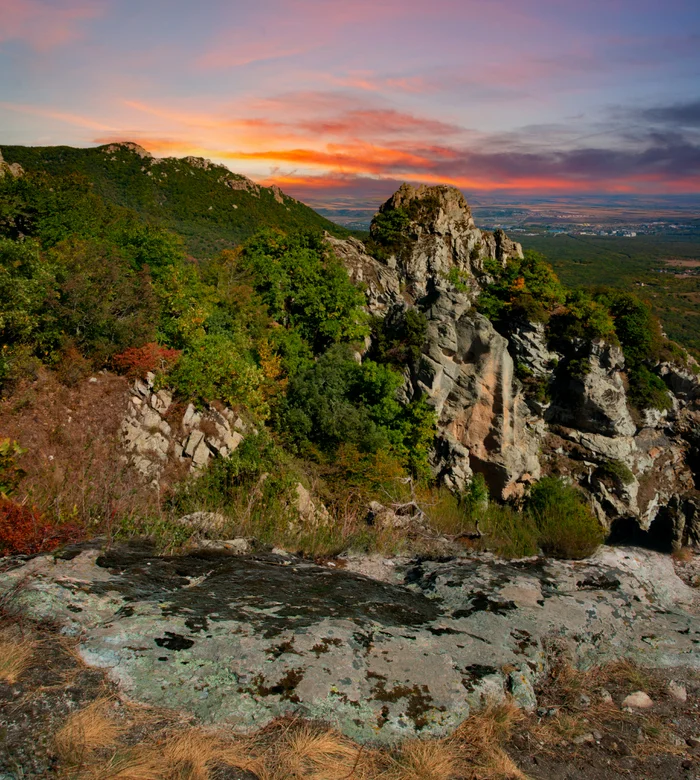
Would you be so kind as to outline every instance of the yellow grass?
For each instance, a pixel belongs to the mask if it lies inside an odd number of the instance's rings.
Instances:
[[[447,740],[424,741],[418,740],[411,740],[403,744],[399,755],[393,765],[384,776],[388,780],[451,780],[456,777],[462,763],[457,745]]]
[[[0,636],[0,680],[9,684],[15,684],[30,665],[35,649],[35,642],[29,639],[14,637],[6,632]]]
[[[95,701],[83,709],[69,716],[65,724],[54,736],[54,747],[59,757],[65,762],[72,765],[78,765],[83,763],[93,751],[113,747],[125,729],[114,721],[112,709],[112,704],[109,699],[102,698]]]
[[[358,780],[369,777],[368,764],[371,760],[369,753],[365,753],[359,746],[335,731],[331,730],[320,730],[307,725],[303,725],[288,733],[276,747],[274,759],[275,769],[273,777],[278,778],[298,777],[308,780],[343,780],[349,777]]]

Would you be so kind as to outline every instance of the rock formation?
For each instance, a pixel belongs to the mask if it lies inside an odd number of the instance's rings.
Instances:
[[[510,256],[522,256],[522,248],[501,233],[487,234],[476,228],[470,210],[461,193],[453,187],[403,187],[379,209],[384,218],[398,211],[400,218],[409,219],[404,230],[405,239],[383,262],[369,256],[360,241],[327,238],[354,280],[365,285],[369,312],[381,316],[416,303],[428,319],[428,332],[421,360],[407,379],[406,397],[423,394],[439,415],[439,432],[433,460],[434,469],[451,488],[463,489],[476,471],[486,475],[494,494],[504,497],[519,495],[530,480],[538,478],[540,471],[537,457],[538,428],[527,407],[520,387],[514,377],[514,365],[506,340],[472,306],[482,278],[486,278],[488,261],[503,265]],[[372,236],[381,242],[380,222],[373,222]]]
[[[560,355],[550,349],[543,324],[521,320],[510,323],[506,333],[498,333],[492,323],[475,311],[474,304],[485,282],[512,257],[522,257],[522,249],[501,231],[491,234],[478,230],[463,195],[453,187],[412,187],[406,184],[380,208],[370,230],[376,257],[370,256],[361,241],[327,238],[334,252],[344,263],[352,279],[364,286],[370,314],[397,318],[410,306],[424,313],[428,326],[420,360],[405,370],[404,398],[425,397],[439,416],[433,460],[434,473],[452,488],[462,490],[476,472],[485,475],[493,496],[511,499],[522,495],[527,484],[545,473],[555,473],[578,483],[587,493],[600,521],[615,531],[635,528],[668,545],[697,544],[700,537],[700,473],[700,383],[692,358],[683,366],[666,361],[656,371],[666,381],[673,404],[671,411],[642,410],[635,413],[628,402],[624,356],[620,348],[600,341],[576,345],[583,369],[572,376]],[[548,389],[542,398],[527,392],[516,376],[515,366]]]
[[[206,466],[211,457],[230,455],[243,439],[247,429],[246,423],[230,409],[223,407],[219,410],[212,406],[200,412],[190,403],[184,413],[180,409],[174,420],[172,413],[173,397],[166,389],[156,391],[153,386],[154,374],[148,374],[145,380],[138,380],[133,384],[126,415],[121,427],[121,437],[129,458],[133,465],[147,479],[158,480],[169,460],[187,464],[190,471],[196,472]]]
[[[102,553],[96,549],[73,550],[58,559],[43,555],[0,575],[0,598],[13,592],[15,609],[38,621],[48,618],[65,634],[81,637],[78,651],[87,664],[106,669],[125,695],[138,702],[185,711],[208,723],[226,723],[243,732],[262,727],[278,716],[294,714],[329,722],[347,735],[368,742],[395,742],[398,738],[439,736],[450,732],[475,710],[510,693],[525,709],[537,708],[534,685],[548,669],[547,648],[554,639],[568,649],[575,664],[585,667],[626,657],[652,667],[700,666],[697,594],[675,575],[670,557],[642,550],[602,548],[590,562],[572,563],[539,560],[514,564],[486,558],[444,561],[376,561],[384,582],[354,573],[352,558],[344,570],[321,567],[285,554],[240,555],[202,551],[186,556],[159,558],[137,549],[116,549]],[[229,552],[245,551],[246,540],[233,540]]]
[[[24,172],[21,166],[17,163],[9,164],[4,161],[1,150],[0,151],[0,179],[6,175],[17,177],[21,176]]]

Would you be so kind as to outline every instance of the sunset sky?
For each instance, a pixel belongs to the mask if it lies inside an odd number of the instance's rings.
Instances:
[[[700,2],[696,0],[295,0],[15,0],[0,0],[0,144],[91,146],[113,140],[136,140],[157,156],[203,155],[317,205],[338,196],[359,202],[387,196],[399,181],[453,183],[469,193],[534,194],[619,193],[700,193]]]

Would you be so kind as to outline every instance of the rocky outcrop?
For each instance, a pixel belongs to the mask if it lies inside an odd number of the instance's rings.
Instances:
[[[522,248],[499,232],[494,235],[484,233],[476,227],[469,206],[459,190],[448,186],[422,186],[415,188],[405,183],[380,209],[380,216],[398,212],[408,217],[408,223],[405,227],[403,244],[387,261],[388,266],[395,269],[399,280],[404,283],[409,294],[416,300],[428,294],[434,281],[449,274],[452,269],[462,273],[474,285],[477,278],[485,272],[484,262],[489,259],[504,264],[510,255],[522,256]],[[376,218],[369,230],[376,239],[381,240],[381,223]]]
[[[627,524],[680,545],[700,538],[694,492],[700,481],[700,387],[695,361],[661,363],[657,372],[667,383],[674,406],[669,411],[645,410],[633,412],[628,402],[624,355],[619,347],[599,341],[588,343],[581,339],[566,345],[567,357],[551,349],[544,324],[516,318],[500,333],[473,309],[475,300],[493,269],[522,254],[522,249],[501,231],[491,234],[478,230],[463,195],[452,187],[403,187],[382,206],[370,229],[377,257],[370,257],[361,241],[326,238],[354,281],[364,286],[370,314],[395,318],[412,305],[424,313],[428,326],[420,360],[404,369],[403,401],[423,395],[438,414],[438,432],[432,457],[433,470],[451,489],[462,490],[476,472],[485,475],[492,495],[508,498],[521,496],[528,483],[539,478],[544,471],[569,478],[584,489],[601,521],[609,528]]]
[[[24,172],[21,166],[17,163],[9,164],[4,161],[1,149],[0,152],[0,179],[7,175],[15,177],[21,176]]]
[[[122,441],[132,465],[146,478],[157,481],[162,475],[168,463],[182,463],[191,471],[197,472],[207,465],[211,457],[227,457],[238,447],[248,429],[246,423],[230,409],[224,407],[220,410],[211,406],[200,413],[191,403],[183,412],[179,408],[173,416],[173,398],[171,393],[165,389],[155,390],[153,384],[155,377],[150,373],[145,380],[138,380],[133,384],[126,415],[120,430]]]
[[[350,559],[345,570],[321,567],[288,555],[240,554],[245,545],[231,542],[231,554],[206,550],[173,558],[159,558],[133,548],[74,550],[58,559],[43,555],[0,575],[0,597],[12,592],[14,608],[26,617],[51,620],[65,634],[81,637],[77,649],[85,663],[106,669],[123,694],[135,701],[193,714],[206,723],[225,723],[240,731],[257,730],[278,716],[297,715],[329,722],[349,736],[363,741],[392,743],[400,738],[448,734],[474,711],[510,693],[523,708],[537,708],[534,686],[548,668],[547,648],[554,641],[567,648],[575,664],[584,667],[626,657],[647,666],[700,668],[700,633],[695,592],[675,575],[670,557],[640,550],[604,548],[585,564],[537,560],[509,563],[487,556],[442,562],[409,560],[370,561],[383,582],[352,572],[364,562]]]
[[[473,471],[484,474],[494,494],[507,498],[517,495],[526,483],[539,477],[540,471],[537,455],[538,438],[530,423],[530,416],[514,377],[514,367],[506,339],[497,333],[487,319],[473,311],[466,297],[458,293],[444,292],[427,312],[428,332],[425,349],[415,376],[416,389],[425,395],[438,414],[438,438],[434,466],[451,488],[463,489]]]
[[[584,375],[567,376],[565,370],[555,401],[548,413],[548,420],[584,431],[609,436],[631,436],[638,430],[631,417],[627,402],[627,397],[621,373],[624,366],[624,357],[620,348],[599,341],[590,343],[588,356],[584,359],[584,368],[579,370]]]
[[[403,301],[399,279],[394,264],[390,266],[380,262],[368,254],[363,243],[355,238],[338,239],[326,232],[325,239],[334,253],[343,263],[351,279],[355,284],[364,289],[369,313],[375,316],[386,316],[390,308]]]
[[[370,232],[380,242],[382,218],[391,221],[392,213],[407,222],[402,238],[392,252],[381,261],[369,256],[363,244],[355,239],[341,240],[327,236],[328,243],[347,268],[352,280],[365,287],[369,312],[382,317],[414,303],[427,315],[428,331],[419,365],[407,368],[406,400],[422,394],[436,410],[439,420],[439,433],[433,457],[434,471],[451,487],[462,490],[476,471],[485,474],[495,495],[514,496],[522,492],[523,486],[540,475],[537,453],[539,432],[524,401],[520,386],[514,379],[514,365],[505,339],[497,333],[490,322],[473,311],[473,300],[479,289],[479,280],[487,277],[487,260],[503,265],[510,256],[522,256],[522,248],[500,232],[491,236],[476,228],[468,205],[456,187],[403,187],[382,206]]]

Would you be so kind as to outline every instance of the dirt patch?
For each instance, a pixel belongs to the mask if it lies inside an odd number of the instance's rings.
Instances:
[[[667,258],[662,261],[667,265],[667,266],[692,269],[693,268],[700,268],[700,259],[672,258]]]

